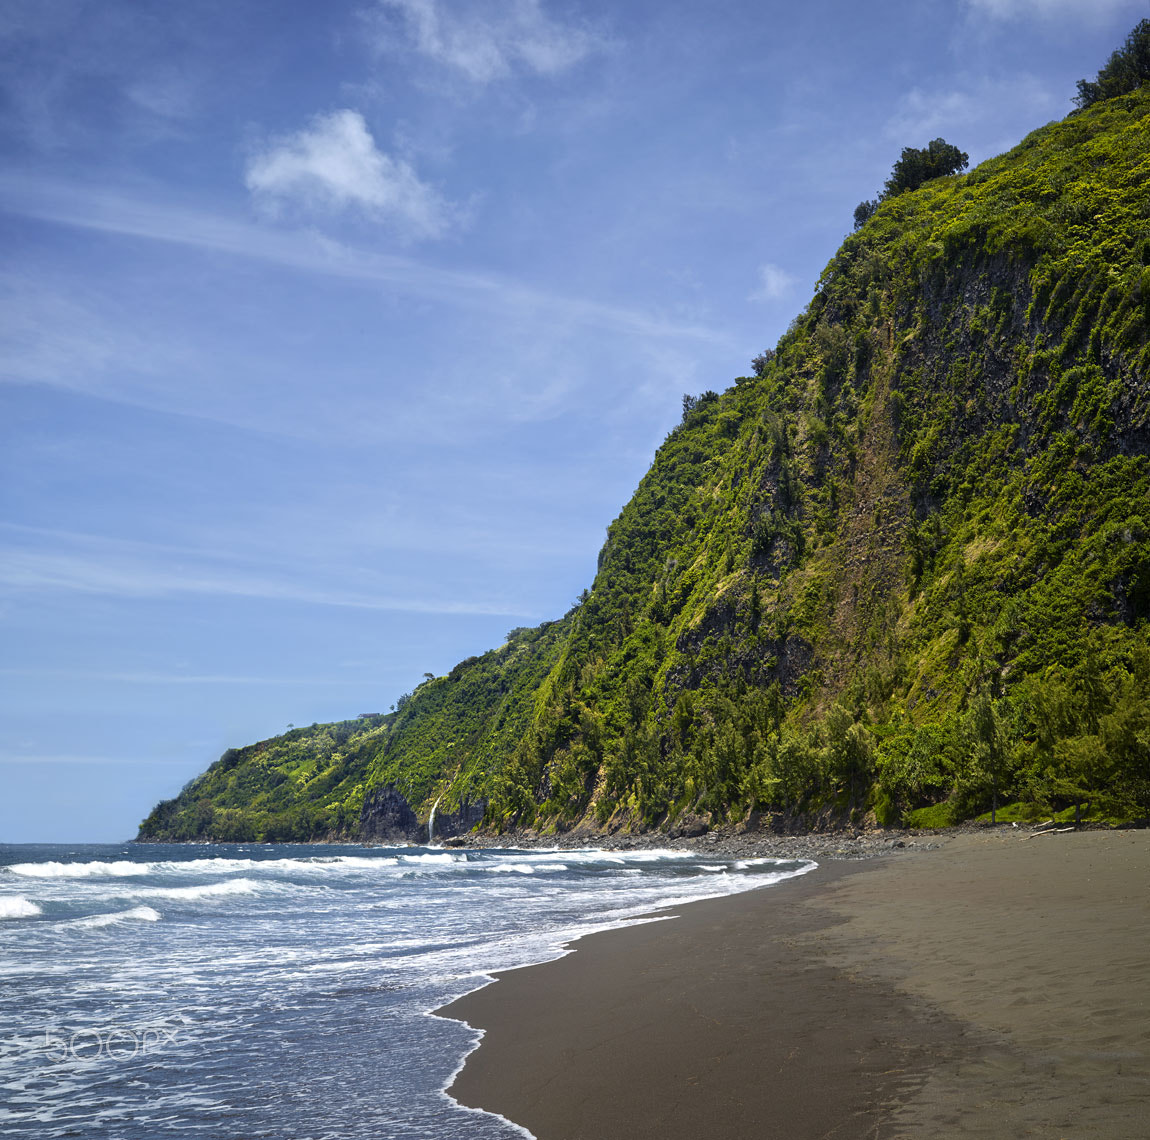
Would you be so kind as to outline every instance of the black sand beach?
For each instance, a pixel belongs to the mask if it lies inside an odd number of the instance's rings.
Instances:
[[[686,905],[667,921],[590,936],[563,960],[514,972],[439,1012],[486,1030],[451,1091],[462,1103],[492,1109],[527,1127],[541,1140],[708,1137],[819,1138],[930,1136],[1145,1138],[1150,1127],[1150,832],[1094,833],[1024,838],[1017,832],[952,837],[938,850],[854,863],[828,861],[808,876],[751,893]]]

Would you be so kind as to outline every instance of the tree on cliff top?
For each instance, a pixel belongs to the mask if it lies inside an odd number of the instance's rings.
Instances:
[[[1075,102],[1082,110],[1097,102],[1133,92],[1150,82],[1150,19],[1144,19],[1130,32],[1121,48],[1115,50],[1094,81],[1078,80]]]
[[[935,138],[924,148],[905,147],[892,170],[892,174],[885,184],[883,194],[884,199],[916,189],[929,180],[958,173],[966,169],[969,163],[969,156],[942,138]]]
[[[854,229],[858,229],[873,216],[881,202],[905,192],[916,190],[929,180],[958,173],[966,169],[969,163],[969,155],[940,137],[933,140],[923,148],[905,147],[877,199],[862,201],[854,210]]]

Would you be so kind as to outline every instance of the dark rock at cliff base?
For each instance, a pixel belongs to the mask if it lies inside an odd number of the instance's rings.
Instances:
[[[463,800],[456,811],[436,811],[434,818],[434,841],[438,842],[470,831],[483,820],[487,805],[486,799],[473,802]]]
[[[434,815],[434,836],[429,835],[428,822],[420,820],[406,798],[393,783],[387,783],[374,788],[365,795],[359,826],[359,838],[367,842],[408,842],[415,843],[440,842],[470,831],[483,819],[487,804],[485,800],[471,801],[464,800],[454,811],[437,810]]]
[[[410,805],[394,784],[385,784],[369,791],[365,796],[360,818],[360,838],[365,841],[399,841],[418,842],[426,839],[426,828],[420,823]]]
[[[688,813],[680,815],[668,833],[673,838],[688,838],[702,836],[710,829],[707,821],[696,815]]]

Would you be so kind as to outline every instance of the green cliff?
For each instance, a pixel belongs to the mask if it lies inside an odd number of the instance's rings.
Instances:
[[[828,264],[811,302],[776,346],[724,392],[690,399],[629,504],[610,526],[593,586],[570,613],[420,686],[390,715],[303,729],[228,754],[143,822],[141,838],[295,839],[370,835],[382,789],[425,821],[435,802],[448,829],[469,826],[483,811],[488,828],[673,827],[772,811],[796,822],[873,811],[880,822],[944,823],[1008,804],[1019,814],[1081,809],[1115,818],[1150,816],[1150,87],[1094,102],[965,175],[937,178],[879,201]]]

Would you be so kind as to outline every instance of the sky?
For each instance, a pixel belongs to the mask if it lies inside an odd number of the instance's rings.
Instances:
[[[591,580],[606,527],[630,496],[690,393],[727,388],[788,327],[851,224],[854,205],[878,191],[900,151],[941,135],[981,161],[1070,110],[1077,79],[1092,76],[1150,6],[1143,0],[708,0],[324,0],[0,0],[0,842],[117,842],[224,751],[302,725],[385,711],[424,677],[501,643],[509,629],[561,616]]]

